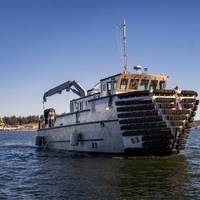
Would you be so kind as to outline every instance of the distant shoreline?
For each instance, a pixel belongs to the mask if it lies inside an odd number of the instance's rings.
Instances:
[[[24,125],[13,126],[5,127],[0,127],[0,132],[10,132],[14,131],[18,132],[16,131],[20,132],[18,131],[24,132],[33,131],[37,131],[38,127],[38,125],[36,124],[26,124]]]

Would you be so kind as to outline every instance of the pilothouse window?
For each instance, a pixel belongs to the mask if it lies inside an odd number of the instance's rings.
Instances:
[[[131,79],[129,88],[132,89],[136,90],[138,88],[139,80],[140,79]]]
[[[111,91],[111,82],[108,82],[107,85],[107,90],[110,91]]]
[[[156,80],[152,80],[150,84],[150,90],[156,90],[157,89],[157,85],[158,81]]]
[[[78,109],[78,102],[74,102],[75,111],[79,110]]]
[[[164,81],[160,81],[159,84],[159,89],[165,89],[166,85],[166,82]]]
[[[149,80],[142,80],[140,86],[140,90],[147,90],[148,88],[148,86]]]
[[[112,83],[112,89],[115,90],[116,88],[117,83],[118,82],[114,81]]]
[[[111,82],[107,82],[107,90],[108,94],[111,94]]]
[[[83,102],[80,102],[80,110],[83,110]]]
[[[128,80],[129,79],[122,79],[121,81],[120,88],[121,90],[125,90],[127,88]]]
[[[102,91],[106,91],[106,84],[103,84],[102,87]]]

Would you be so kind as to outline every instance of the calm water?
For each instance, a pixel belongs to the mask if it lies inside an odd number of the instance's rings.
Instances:
[[[38,151],[34,146],[35,133],[4,133],[0,132],[0,199],[80,199],[200,199],[200,130],[193,130],[190,136],[187,147],[183,155],[160,158],[138,158],[126,159],[118,157],[104,157],[100,156],[96,157],[76,155],[65,153]]]

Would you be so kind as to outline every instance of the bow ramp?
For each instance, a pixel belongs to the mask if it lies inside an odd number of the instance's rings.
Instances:
[[[128,153],[141,153],[147,155],[168,155],[172,153],[177,153],[185,148],[186,140],[190,131],[199,102],[197,99],[196,101],[197,93],[193,91],[182,91],[181,93],[177,94],[175,90],[156,90],[152,93],[145,91],[141,91],[129,93],[119,94],[116,103],[119,122],[124,144],[125,150]]]

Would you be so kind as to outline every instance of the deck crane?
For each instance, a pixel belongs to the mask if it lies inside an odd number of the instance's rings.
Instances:
[[[53,96],[55,94],[61,94],[63,90],[66,90],[68,93],[70,90],[79,96],[82,97],[86,96],[87,94],[86,90],[77,82],[75,80],[71,81],[70,80],[56,87],[51,89],[44,93],[43,98],[43,102],[46,102],[47,101],[47,97]]]

